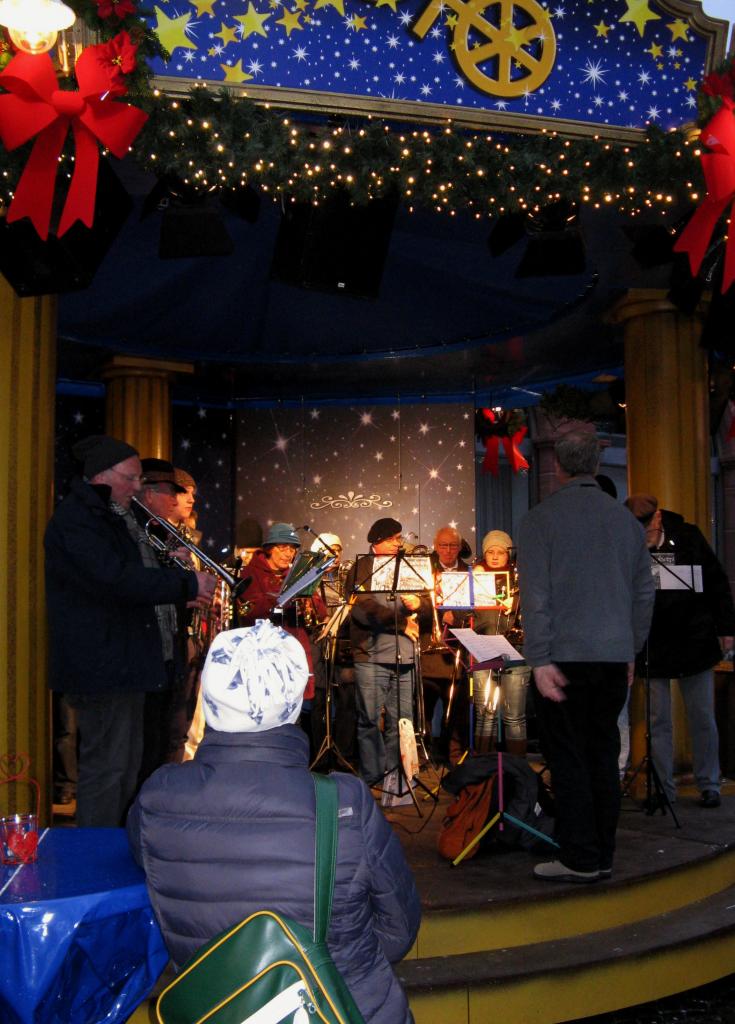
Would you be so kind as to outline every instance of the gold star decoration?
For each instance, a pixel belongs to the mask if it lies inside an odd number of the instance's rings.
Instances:
[[[672,40],[681,39],[686,42],[690,42],[687,33],[688,25],[683,19],[678,18],[673,22],[667,24],[667,28],[672,32]]]
[[[282,18],[276,23],[283,26],[288,37],[290,37],[291,32],[298,29],[303,31],[303,27],[300,23],[301,12],[297,11],[291,12],[284,8]]]
[[[698,84],[697,81],[690,77],[684,83],[686,89],[690,92],[696,89]]]
[[[242,59],[238,59],[238,63],[232,66],[226,65],[220,65],[224,73],[224,81],[238,84],[248,80],[251,80],[253,76],[244,71],[242,65]]]
[[[251,0],[250,1],[245,15],[235,16],[235,20],[241,23],[242,27],[242,39],[246,39],[253,34],[259,34],[267,38],[267,32],[264,27],[263,22],[272,16],[268,13],[259,13],[255,8]]]
[[[307,14],[306,14],[304,18],[304,23],[307,24],[311,24],[312,20],[311,16]]]
[[[316,0],[314,11],[329,6],[333,6],[343,18],[344,16],[344,0]]]
[[[677,60],[674,64],[674,69],[679,70],[681,67],[681,63],[678,61]]]
[[[593,27],[595,28],[598,37],[606,38],[611,26],[607,26],[602,19],[601,22]]]
[[[525,40],[524,34],[518,29],[511,22],[508,29],[508,35],[504,37],[504,41],[509,43],[516,51],[520,49]]]
[[[648,0],[626,0],[627,7],[626,12],[619,20],[620,23],[631,22],[635,24],[641,37],[644,35],[645,26],[649,20],[658,20],[661,16],[651,11],[648,7]]]
[[[204,14],[208,14],[214,16],[213,8],[215,0],[190,0],[196,10],[197,17],[201,18]]]
[[[451,14],[446,17],[445,22],[446,26],[453,29],[457,23],[457,14]]]
[[[220,38],[224,46],[231,42],[233,43],[237,41],[238,37],[236,29],[233,27],[227,26],[223,23],[221,23],[221,27],[219,32],[213,34],[215,38]]]
[[[659,44],[651,43],[650,47],[645,52],[650,54],[652,58],[656,59],[662,57],[662,48]]]
[[[175,18],[170,18],[156,5],[154,9],[156,16],[156,26],[154,30],[164,48],[172,55],[176,48],[197,49],[196,45],[186,36],[185,31],[192,14],[185,14]]]
[[[663,70],[664,68],[664,63],[662,62],[657,62],[656,66],[658,70]]]
[[[300,11],[305,11],[308,5],[306,0],[294,0],[294,8]]]
[[[354,14],[350,22],[350,28],[356,32],[367,29],[366,19]]]

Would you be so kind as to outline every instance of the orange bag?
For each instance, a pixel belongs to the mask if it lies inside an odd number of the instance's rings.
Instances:
[[[497,810],[497,800],[493,800],[495,792],[496,772],[481,782],[466,785],[457,795],[447,810],[438,839],[438,853],[445,858],[453,861],[483,828]],[[466,855],[466,859],[473,857],[483,844],[479,843]]]

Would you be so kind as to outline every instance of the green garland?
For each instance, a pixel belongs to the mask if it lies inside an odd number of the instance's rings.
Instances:
[[[595,138],[569,139],[548,131],[527,135],[471,132],[452,125],[405,129],[376,118],[346,118],[337,128],[316,110],[311,123],[225,91],[195,84],[186,98],[176,100],[152,91],[147,59],[167,55],[139,12],[122,18],[99,18],[96,0],[66,0],[80,18],[106,42],[123,29],[138,43],[137,70],[128,77],[128,98],[149,113],[149,120],[133,146],[133,156],[147,169],[182,180],[197,190],[236,189],[249,184],[275,197],[319,201],[341,187],[359,204],[389,194],[399,194],[409,207],[420,206],[453,215],[465,210],[479,217],[521,210],[533,210],[562,197],[595,207],[614,206],[632,215],[653,211],[659,216],[697,198],[704,184],[694,145],[681,130],[665,133],[652,126],[638,146]],[[31,146],[12,154],[0,149],[0,203],[10,198]]]

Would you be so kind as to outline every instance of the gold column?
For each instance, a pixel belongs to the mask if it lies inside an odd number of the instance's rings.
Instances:
[[[150,457],[171,460],[172,450],[172,427],[170,385],[175,374],[195,372],[193,365],[116,354],[104,368],[101,375],[107,386],[106,407],[106,432],[135,446],[143,458]]]
[[[683,314],[667,299],[664,291],[632,290],[615,306],[613,321],[624,324],[626,405],[629,493],[651,493],[658,497],[660,506],[681,513],[687,521],[697,524],[707,538],[711,536],[710,501],[709,421],[706,352],[699,346],[702,324],[700,316]]]
[[[706,537],[711,537],[709,424],[706,352],[699,345],[702,326],[701,316],[683,314],[670,302],[662,290],[630,290],[615,308],[611,320],[624,325],[628,476],[628,493],[649,493],[657,496],[660,506],[682,514],[686,520],[699,526]],[[676,688],[673,695],[674,759],[676,770],[690,766],[691,762],[682,701]],[[641,696],[632,702],[631,727],[631,755],[633,764],[638,764],[645,754],[645,725],[642,715],[644,703]]]
[[[51,785],[50,699],[47,687],[46,620],[44,582],[43,534],[52,510],[55,399],[56,323],[56,297],[20,298],[0,275],[0,450],[4,453],[0,462],[0,571],[3,582],[0,615],[0,753],[27,753],[32,760],[31,773],[40,783],[42,798],[42,823],[49,824]],[[27,785],[0,786],[0,813],[29,809],[30,796]]]

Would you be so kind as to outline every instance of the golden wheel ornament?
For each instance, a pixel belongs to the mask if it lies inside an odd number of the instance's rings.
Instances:
[[[432,0],[413,27],[413,32],[422,40],[444,9],[451,8],[456,16],[453,26],[452,49],[459,68],[470,83],[483,93],[508,99],[518,98],[538,89],[552,72],[556,54],[556,39],[549,14],[534,0]]]

